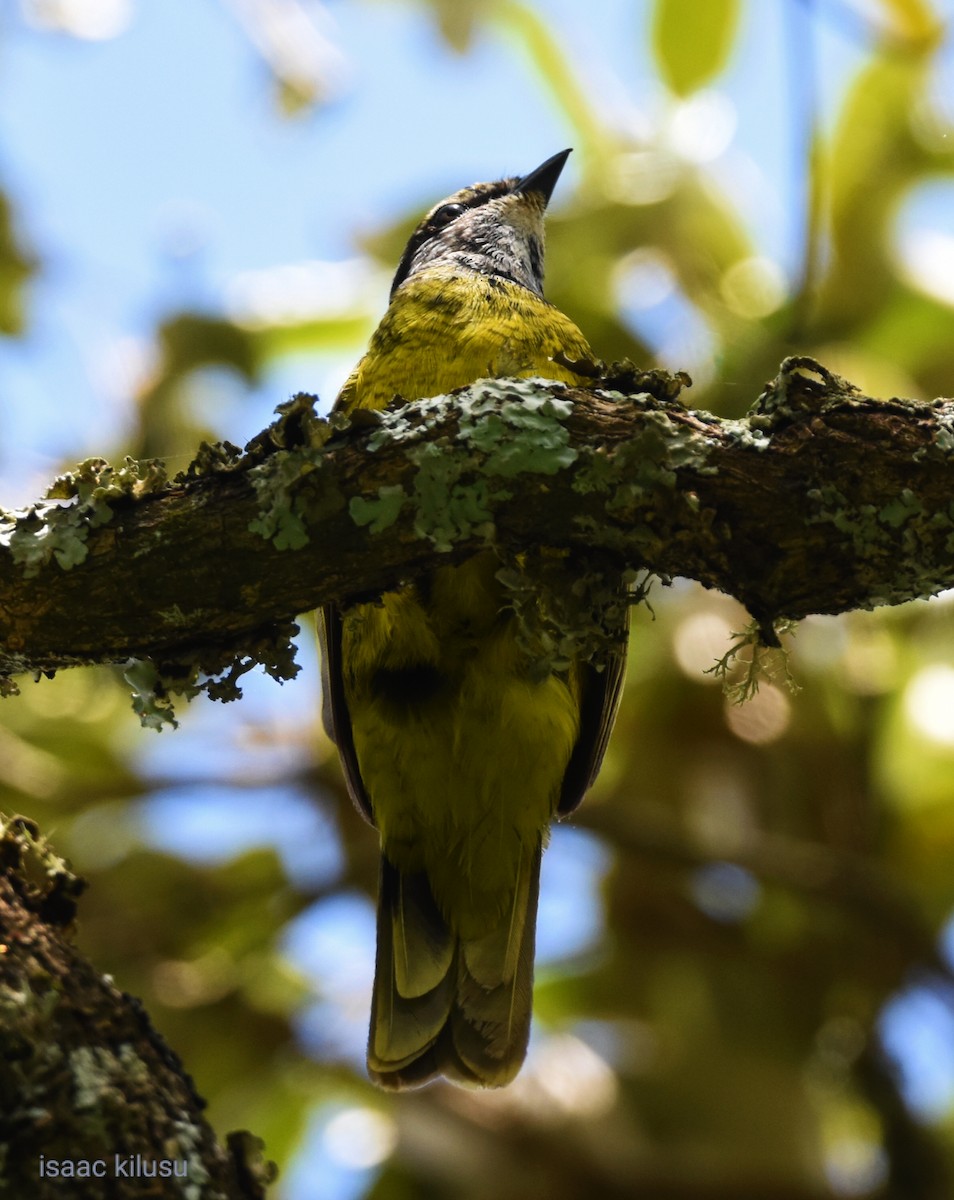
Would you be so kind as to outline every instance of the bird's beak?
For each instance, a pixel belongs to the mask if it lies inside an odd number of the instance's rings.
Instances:
[[[567,149],[554,155],[522,179],[513,187],[512,192],[519,194],[536,193],[542,196],[545,206],[549,200],[568,157],[572,149]]]

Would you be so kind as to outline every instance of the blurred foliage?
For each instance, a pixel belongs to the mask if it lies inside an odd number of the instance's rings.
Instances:
[[[0,192],[0,332],[6,335],[16,335],[22,332],[24,327],[23,294],[24,287],[36,270],[37,264],[31,252],[24,246],[17,228],[15,217],[8,198]]]
[[[701,6],[692,0],[659,0],[655,7],[653,34],[653,47],[663,81],[678,95],[684,96],[709,82],[725,67],[728,55],[734,43],[740,8],[739,0],[713,0]],[[688,28],[692,28],[692,36],[686,37]]]
[[[881,1034],[900,1003],[922,996],[936,1002],[923,1038],[951,1036],[954,984],[940,941],[954,911],[954,616],[950,596],[886,612],[805,620],[790,643],[798,694],[768,685],[743,707],[732,707],[707,671],[747,620],[736,602],[677,580],[636,613],[629,690],[601,779],[575,819],[608,855],[595,942],[538,970],[536,1039],[524,1074],[502,1094],[472,1094],[440,1086],[399,1099],[374,1093],[348,1040],[367,1018],[370,963],[357,986],[346,972],[349,942],[330,940],[307,983],[288,962],[283,941],[303,914],[362,911],[375,886],[375,839],[349,808],[313,699],[303,688],[275,720],[268,707],[197,708],[154,752],[132,717],[119,675],[106,671],[64,674],[3,703],[0,730],[0,807],[29,814],[93,883],[81,906],[81,948],[145,1003],[209,1100],[219,1130],[248,1127],[266,1139],[269,1156],[286,1165],[317,1120],[318,1171],[348,1163],[378,1200],[406,1197],[799,1197],[845,1195],[941,1200],[954,1188],[954,1078],[927,1115],[911,1110]],[[919,278],[897,246],[900,207],[926,182],[952,176],[954,136],[932,90],[936,60],[950,36],[929,0],[876,0],[849,6],[786,0],[822,20],[845,20],[864,60],[822,131],[795,108],[778,137],[817,148],[791,210],[820,195],[795,266],[759,247],[738,205],[672,129],[712,112],[712,90],[741,54],[748,6],[739,0],[655,0],[633,24],[633,39],[650,39],[659,79],[657,107],[631,129],[601,116],[598,77],[584,73],[554,25],[531,3],[419,0],[451,53],[465,55],[492,30],[519,44],[574,133],[585,173],[577,196],[559,202],[550,227],[549,297],[577,320],[602,358],[657,359],[697,375],[691,403],[736,416],[790,351],[813,354],[875,395],[949,393],[953,293]],[[128,443],[103,452],[191,451],[200,437],[233,435],[206,402],[209,367],[251,388],[288,354],[347,352],[370,332],[375,304],[356,298],[325,312],[239,323],[221,314],[170,313],[156,331],[155,369],[134,399],[137,426]],[[155,805],[170,796],[204,805],[213,783],[225,799],[224,829],[256,803],[272,822],[255,845],[230,853],[190,842],[183,807]],[[15,333],[30,260],[10,231],[16,224],[5,201],[0,219],[0,329]],[[306,796],[325,822],[309,835],[334,849],[332,866],[300,872],[288,795]],[[382,271],[396,263],[417,209],[365,240],[363,253]],[[786,46],[789,70],[798,73],[808,46]],[[298,83],[292,110],[324,91]],[[265,52],[285,93],[292,84]]]

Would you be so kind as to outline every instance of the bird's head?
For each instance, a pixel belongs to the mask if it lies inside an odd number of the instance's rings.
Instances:
[[[471,185],[451,195],[432,208],[416,228],[408,243],[392,284],[391,295],[409,278],[425,268],[447,265],[506,278],[541,295],[544,271],[544,211],[570,151],[566,150],[553,156],[527,176]]]

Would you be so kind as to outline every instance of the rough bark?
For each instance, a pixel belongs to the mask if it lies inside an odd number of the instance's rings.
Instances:
[[[156,1033],[140,1003],[93,969],[73,948],[68,934],[83,885],[38,837],[30,821],[16,818],[0,825],[0,1195],[35,1200],[121,1200],[148,1197],[202,1200],[262,1200],[274,1168],[259,1159],[259,1143],[248,1134],[230,1134],[227,1147],[220,1146],[202,1115],[204,1104],[178,1059]]]
[[[678,402],[679,378],[623,372],[582,390],[536,381],[483,381],[452,396],[357,417],[346,430],[314,416],[308,396],[286,405],[280,419],[239,453],[234,447],[205,447],[189,471],[169,482],[156,464],[87,465],[57,483],[51,500],[0,523],[0,674],[130,658],[195,663],[212,672],[237,655],[269,662],[279,676],[288,669],[279,650],[292,617],[330,599],[366,597],[435,563],[452,561],[492,542],[505,557],[542,545],[562,551],[577,563],[690,577],[741,599],[769,636],[774,620],[900,602],[954,586],[954,401],[873,400],[809,359],[789,359],[744,419],[726,421]]]

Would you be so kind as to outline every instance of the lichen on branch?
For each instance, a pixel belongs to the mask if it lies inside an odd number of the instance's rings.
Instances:
[[[954,585],[954,402],[873,399],[808,358],[790,358],[742,419],[727,420],[682,406],[684,376],[596,366],[584,389],[537,379],[481,381],[450,396],[322,420],[308,394],[296,395],[242,452],[232,445],[202,446],[190,469],[168,480],[160,463],[85,463],[28,511],[0,517],[0,677],[97,662],[154,664],[158,703],[146,713],[162,724],[166,692],[203,690],[229,697],[247,666],[266,660],[279,678],[292,674],[288,637],[292,618],[324,602],[366,599],[415,575],[490,546],[498,551],[515,603],[526,593],[513,573],[522,553],[549,548],[573,570],[684,576],[733,595],[748,607],[766,644],[779,620],[904,602]],[[549,642],[562,641],[551,622]]]

